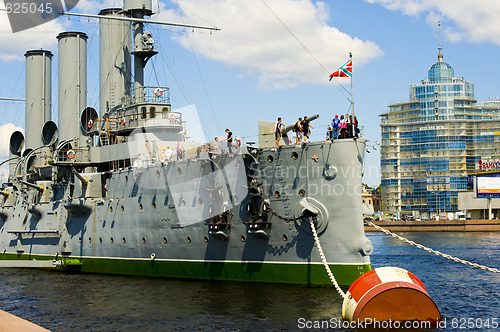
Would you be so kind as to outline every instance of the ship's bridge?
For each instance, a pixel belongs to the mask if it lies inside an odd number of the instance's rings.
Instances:
[[[101,145],[106,145],[113,144],[119,141],[116,136],[128,136],[133,131],[138,128],[147,128],[148,131],[162,130],[164,136],[172,140],[183,140],[182,133],[184,127],[182,119],[182,114],[178,112],[172,112],[170,101],[170,91],[168,87],[146,86],[141,89],[143,92],[143,96],[134,98],[132,102],[122,108],[117,109],[104,113],[102,118],[89,125],[89,133],[94,134],[99,134]]]

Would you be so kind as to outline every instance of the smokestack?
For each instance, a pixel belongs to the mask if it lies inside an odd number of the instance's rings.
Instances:
[[[51,120],[51,81],[52,59],[53,54],[49,51],[45,50],[30,50],[25,53],[26,63],[26,71],[25,112],[25,118],[26,148],[33,149],[43,145],[41,134],[42,127],[46,121]]]
[[[85,109],[87,101],[87,34],[80,32],[64,32],[57,35],[58,43],[58,133],[60,141],[77,137],[80,137],[80,148],[84,143],[82,141],[83,134],[80,124],[80,113]]]
[[[130,84],[131,86],[131,35],[129,26],[129,22],[114,20],[100,19],[100,51],[99,55],[100,63],[99,93],[100,103],[100,108],[99,113],[102,119],[103,114],[110,111],[118,108],[125,104],[130,103],[131,97]],[[111,16],[126,17],[121,8],[102,9],[99,15],[106,16]]]

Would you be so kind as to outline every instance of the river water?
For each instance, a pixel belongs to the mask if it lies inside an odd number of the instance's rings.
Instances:
[[[0,308],[54,331],[288,331],[299,330],[299,320],[315,322],[341,317],[342,300],[333,288],[264,284],[251,284],[231,282],[185,281],[150,278],[97,275],[71,275],[50,271],[15,269],[0,269]],[[380,233],[367,233],[375,248],[372,258],[372,267],[395,266],[406,269],[413,273],[422,281],[446,320],[448,330],[463,327],[495,326],[495,322],[500,325],[500,275],[467,266],[439,257]],[[500,268],[500,233],[400,233],[409,239],[445,253],[492,267]]]

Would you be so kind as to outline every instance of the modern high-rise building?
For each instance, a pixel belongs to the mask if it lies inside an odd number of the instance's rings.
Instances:
[[[409,101],[390,105],[388,112],[381,114],[381,207],[383,212],[393,215],[411,214],[425,218],[430,218],[441,212],[453,212],[458,210],[458,192],[467,190],[467,174],[477,169],[479,160],[496,160],[500,153],[500,102],[496,99],[484,102],[477,102],[474,97],[474,85],[460,77],[455,77],[453,67],[444,61],[441,47],[439,47],[438,61],[432,65],[428,71],[428,78],[410,86]]]

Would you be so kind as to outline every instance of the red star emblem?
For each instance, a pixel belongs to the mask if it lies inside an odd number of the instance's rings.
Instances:
[[[314,156],[310,158],[313,160],[315,161],[313,162],[318,162],[318,158],[315,154]]]

